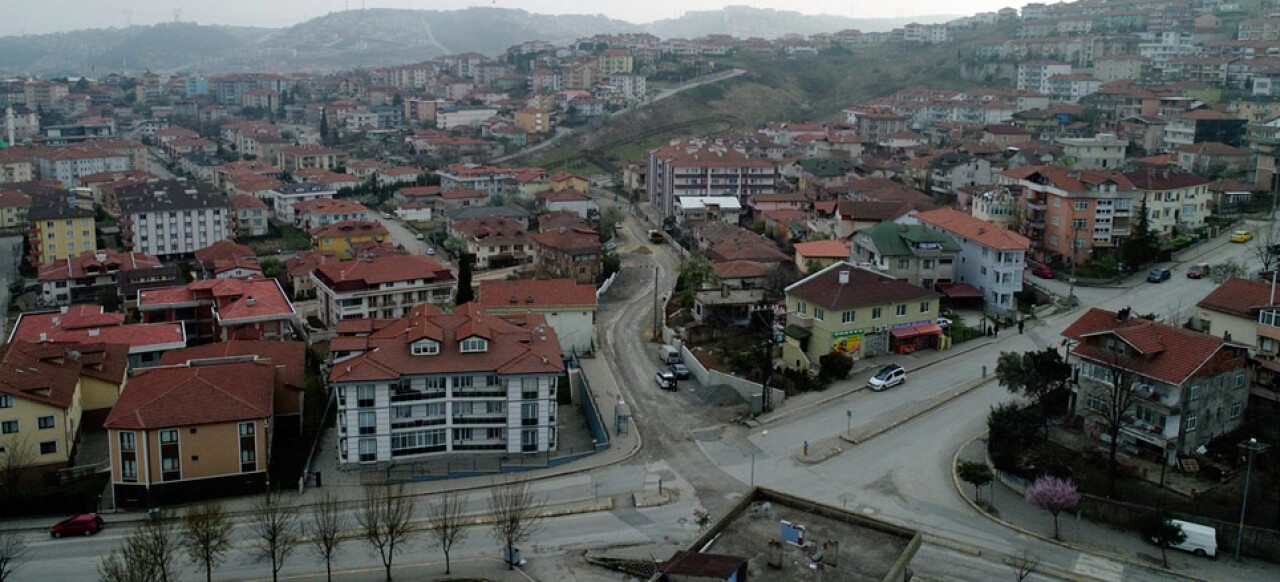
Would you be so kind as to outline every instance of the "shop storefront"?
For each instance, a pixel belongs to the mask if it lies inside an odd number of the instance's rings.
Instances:
[[[929,321],[895,325],[890,331],[890,348],[893,353],[904,354],[926,349],[938,349],[940,339],[943,333],[942,329],[937,324]]]

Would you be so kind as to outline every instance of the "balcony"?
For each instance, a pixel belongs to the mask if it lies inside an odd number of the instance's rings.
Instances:
[[[506,451],[506,442],[464,442],[456,442],[453,446],[453,451]]]
[[[391,393],[390,402],[395,403],[412,402],[430,400],[444,398],[447,393],[443,390],[437,390],[426,392],[421,392],[409,390],[399,391]]]
[[[507,395],[507,389],[501,386],[492,386],[492,387],[457,389],[453,390],[452,394],[454,398],[505,398]]]
[[[786,315],[786,326],[795,326],[800,328],[809,329],[813,327],[813,318],[806,314],[801,314],[793,312],[788,312]]]
[[[391,453],[393,457],[399,457],[440,452],[445,452],[448,448],[444,445],[430,445],[428,446],[424,446],[399,449],[393,449]]]
[[[452,424],[456,426],[459,425],[481,425],[494,424],[507,425],[507,417],[504,415],[494,415],[484,414],[482,415],[474,415],[456,416],[452,417]]]
[[[410,429],[423,427],[443,425],[446,421],[446,417],[441,416],[437,417],[393,420],[390,427],[394,430],[399,429]]]
[[[1043,211],[1047,210],[1047,206],[1045,202],[1041,200],[1027,200],[1024,205],[1029,209],[1034,210]]]

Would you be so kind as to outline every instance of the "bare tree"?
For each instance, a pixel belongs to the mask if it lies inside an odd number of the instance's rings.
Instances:
[[[1119,433],[1122,427],[1129,421],[1135,398],[1134,388],[1138,375],[1128,368],[1129,358],[1126,353],[1129,347],[1117,340],[1114,348],[1104,348],[1104,358],[1108,382],[1100,382],[1094,383],[1097,388],[1094,411],[1098,416],[1109,439],[1109,482],[1108,497],[1114,497],[1118,472],[1117,454]]]
[[[272,581],[278,580],[278,574],[287,559],[296,549],[300,541],[297,529],[296,507],[280,499],[280,494],[270,492],[255,505],[253,517],[250,523],[255,536],[252,545],[254,551],[261,560],[270,561],[272,568]]]
[[[446,576],[451,573],[450,551],[455,544],[466,539],[471,522],[464,515],[467,503],[467,497],[453,492],[446,492],[428,507],[427,522],[431,534],[441,547],[446,559]]]
[[[493,489],[489,501],[489,507],[492,521],[491,528],[493,536],[504,544],[506,551],[505,557],[511,570],[515,568],[514,551],[515,545],[529,538],[537,529],[540,524],[545,502],[536,498],[528,482],[521,481],[512,483]]]
[[[392,580],[391,569],[397,549],[408,543],[417,532],[417,526],[413,522],[413,514],[415,510],[415,499],[405,495],[403,485],[391,486],[366,486],[364,500],[356,516],[363,539],[379,556],[384,566],[386,581]]]
[[[1280,243],[1280,230],[1273,225],[1268,225],[1261,228],[1256,238],[1254,238],[1250,249],[1252,255],[1257,258],[1259,263],[1264,271],[1270,271],[1275,267],[1280,255],[1273,253],[1273,249]]]
[[[1029,550],[1024,549],[1017,555],[1010,558],[1007,562],[1013,571],[1015,582],[1024,582],[1029,578],[1032,573],[1036,572],[1039,562]]]
[[[0,532],[0,582],[5,582],[13,579],[14,573],[20,564],[27,560],[28,541],[18,533],[10,531]]]
[[[306,528],[313,551],[325,561],[326,571],[326,582],[332,582],[332,572],[331,567],[333,559],[343,541],[342,532],[346,526],[346,519],[341,510],[340,500],[330,491],[325,491],[312,510],[310,525]]]
[[[0,455],[0,484],[7,497],[16,497],[22,492],[22,471],[36,459],[35,451],[31,444],[29,435],[21,434],[16,434],[0,442],[0,447],[3,451]]]
[[[159,514],[147,520],[127,536],[122,547],[103,558],[98,567],[100,582],[167,582],[178,579],[179,573],[180,535],[175,521],[165,514]]]
[[[211,582],[213,569],[222,563],[231,547],[230,532],[232,523],[221,504],[215,502],[188,508],[183,517],[182,545],[193,562],[204,568],[207,582]]]

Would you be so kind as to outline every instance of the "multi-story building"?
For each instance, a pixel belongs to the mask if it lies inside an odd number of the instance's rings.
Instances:
[[[1167,150],[1172,150],[1180,146],[1203,142],[1219,142],[1236,147],[1243,143],[1247,121],[1226,113],[1209,109],[1198,109],[1186,112],[1178,116],[1168,119],[1161,145]]]
[[[96,214],[92,208],[91,201],[82,200],[70,194],[64,195],[51,193],[35,196],[27,216],[31,227],[28,233],[29,256],[33,265],[48,265],[60,260],[75,256],[85,251],[97,251]]]
[[[1101,57],[1094,60],[1093,75],[1103,83],[1120,80],[1126,80],[1135,81],[1141,78],[1147,65],[1147,59],[1139,55],[1133,54],[1120,54]]]
[[[26,229],[29,225],[29,213],[32,203],[31,197],[16,190],[0,190],[0,229],[10,229],[17,230]]]
[[[854,127],[858,138],[865,143],[876,143],[880,137],[905,132],[908,128],[908,119],[890,108],[848,108],[843,110],[846,125]]]
[[[1012,188],[1021,189],[1021,214],[1019,222],[1023,234],[1030,239],[1032,255],[1043,261],[1087,261],[1095,248],[1115,248],[1132,233],[1134,212],[1139,196],[1131,182],[1120,172],[1080,171],[1057,166],[1027,166],[1002,172],[1002,177]]]
[[[348,339],[363,344],[348,351],[350,358],[336,361],[328,381],[338,398],[338,463],[344,467],[367,465],[384,466],[429,455],[457,453],[474,456],[477,452],[547,454],[557,448],[557,392],[569,388],[562,381],[565,369],[556,333],[539,313],[524,314],[524,327],[472,310],[445,315],[434,305],[419,305],[402,320],[376,321]]]
[[[248,238],[266,236],[270,230],[268,220],[269,210],[266,204],[258,197],[246,194],[229,195],[229,201],[232,207],[231,220],[233,233],[238,238]]]
[[[1276,178],[1280,171],[1280,126],[1280,117],[1275,117],[1260,123],[1248,125],[1248,149],[1256,155],[1255,172],[1255,183],[1269,190],[1275,189],[1277,182]]]
[[[1061,74],[1051,76],[1047,81],[1048,94],[1055,100],[1070,103],[1076,103],[1099,90],[1102,81],[1092,76],[1080,74]]]
[[[1045,94],[1052,94],[1050,79],[1058,75],[1070,75],[1072,71],[1070,64],[1056,61],[1038,60],[1019,63],[1018,67],[1016,88],[1021,91],[1032,91]]]
[[[893,352],[901,353],[936,347],[943,330],[935,322],[940,294],[859,266],[840,261],[786,288],[786,336],[781,355],[788,367],[805,369],[817,367],[820,358],[832,352],[858,359]]]
[[[1276,310],[1280,310],[1280,303],[1273,294],[1270,282],[1257,281],[1249,279],[1230,278],[1197,303],[1197,312],[1191,319],[1191,328],[1235,343],[1249,346],[1255,354],[1262,358],[1274,361],[1280,349],[1280,320],[1275,317]]]
[[[417,255],[406,255],[320,263],[311,274],[320,303],[321,319],[331,326],[344,319],[363,318],[393,318],[404,317],[414,305],[421,303],[447,305],[452,302],[455,289],[455,276],[449,269],[429,257]]]
[[[594,323],[597,310],[596,287],[592,284],[580,284],[571,279],[538,279],[534,280],[485,280],[480,282],[476,302],[485,314],[501,317],[528,314],[540,314],[555,331],[563,352],[580,354],[595,351]]]
[[[970,203],[972,216],[985,222],[1008,228],[1016,229],[1020,219],[1021,211],[1020,191],[1016,191],[1004,184],[996,184],[984,188],[976,189],[971,194]],[[994,176],[1000,177],[999,173]]]
[[[61,104],[70,93],[66,84],[44,81],[30,81],[22,84],[24,104],[29,108],[39,111],[52,112],[58,109]]]
[[[1280,40],[1280,19],[1274,18],[1255,18],[1242,21],[1238,24],[1237,40],[1244,41],[1275,41]]]
[[[35,166],[30,155],[23,149],[16,149],[8,147],[0,150],[0,184],[25,183],[35,179]]]
[[[463,241],[466,253],[472,257],[473,267],[480,270],[505,267],[531,262],[533,257],[533,248],[528,234],[520,224],[511,219],[500,217],[489,217],[452,221],[449,226],[449,235]]]
[[[59,306],[85,302],[100,302],[102,292],[108,289],[117,290],[118,276],[123,272],[158,269],[161,265],[159,258],[141,253],[122,253],[109,249],[101,251],[87,250],[77,255],[65,258],[40,266],[38,274],[42,290],[39,300],[42,305]]]
[[[598,231],[580,228],[561,227],[557,229],[539,233],[531,236],[537,254],[536,259],[537,270],[542,276],[550,278],[571,278],[582,284],[595,284],[601,273],[601,244]]]
[[[353,200],[322,198],[318,198],[301,202],[294,203],[294,225],[299,228],[309,230],[344,221],[367,221],[373,218],[368,208]]]
[[[296,205],[311,201],[332,199],[337,195],[337,190],[325,184],[314,182],[302,182],[283,185],[273,190],[271,194],[272,211],[276,220],[288,224],[298,225]]]
[[[931,290],[937,285],[951,283],[955,275],[955,261],[961,249],[948,235],[917,224],[903,224],[887,221],[853,233],[849,261],[867,266],[896,279]]]
[[[630,50],[621,48],[611,48],[600,52],[597,56],[596,65],[597,74],[602,77],[607,77],[616,73],[631,73],[634,69],[634,61],[633,56]]]
[[[1073,168],[1084,170],[1109,170],[1120,169],[1124,164],[1128,141],[1110,133],[1101,133],[1089,138],[1063,138],[1058,141],[1063,150],[1064,159],[1070,160],[1069,165]]]
[[[750,157],[744,152],[717,141],[686,140],[648,151],[647,163],[646,193],[650,202],[658,206],[663,216],[674,216],[678,198],[685,196],[737,196],[744,205],[753,195],[773,192],[778,175],[776,164],[768,160]]]
[[[36,163],[40,178],[56,180],[63,188],[74,188],[80,186],[79,178],[87,175],[105,172],[124,172],[131,168],[131,158],[127,153],[101,148],[90,143],[60,148],[43,148],[32,153],[32,158]]]
[[[198,279],[238,279],[261,278],[263,274],[258,258],[252,249],[246,246],[224,239],[196,251],[192,265],[197,271]]]
[[[119,206],[122,238],[127,249],[159,257],[163,259],[188,255],[229,236],[232,207],[227,197],[210,189],[179,181],[170,180],[140,183],[117,190],[116,197]]]
[[[313,249],[322,253],[331,254],[342,259],[348,259],[355,256],[355,250],[358,246],[374,243],[382,243],[387,241],[389,232],[380,222],[368,221],[344,220],[313,228],[308,232],[311,236]]]
[[[1002,316],[1015,315],[1017,307],[1015,294],[1022,291],[1026,254],[1030,247],[1030,239],[1009,230],[949,208],[915,213],[909,220],[915,220],[925,227],[947,234],[960,249],[953,279],[954,283],[970,285],[981,293],[988,310]],[[962,293],[967,290],[938,285],[939,290],[945,295]]]
[[[1109,397],[1112,391],[1127,384],[1134,393],[1118,438],[1121,447],[1138,449],[1143,456],[1152,455],[1172,465],[1179,455],[1189,455],[1212,439],[1231,432],[1242,425],[1249,394],[1247,347],[1215,336],[1159,323],[1133,315],[1128,307],[1116,313],[1093,307],[1064,331],[1063,336],[1075,343],[1068,361],[1079,371],[1075,397],[1075,410],[1084,417],[1086,434],[1107,435],[1104,418],[1116,400]]]
[[[97,423],[115,403],[126,381],[125,346],[97,343],[73,344],[40,344],[23,341],[12,341],[0,348],[0,438],[7,479],[17,479],[11,485],[23,489],[43,483],[43,478],[68,465],[84,422],[96,416]]]
[[[139,293],[138,310],[143,322],[150,323],[181,323],[186,331],[186,336],[196,343],[234,339],[263,339],[292,340],[297,324],[297,314],[287,296],[276,279],[252,279],[214,278],[197,281],[181,286],[145,290]]]
[[[104,424],[107,431],[114,496],[118,505],[128,507],[145,507],[261,491],[266,485],[273,425],[273,394],[283,378],[274,362],[248,356],[215,361],[155,367],[135,373]]]
[[[275,165],[288,173],[303,169],[316,168],[332,170],[341,164],[346,155],[341,151],[314,144],[304,144],[302,145],[282,148],[277,151]]]
[[[1211,212],[1212,194],[1208,189],[1210,181],[1194,173],[1165,169],[1144,169],[1125,173],[1125,177],[1133,184],[1139,195],[1139,210],[1146,209],[1149,227],[1165,237],[1193,232],[1201,227]]]
[[[443,192],[458,190],[480,190],[486,192],[491,197],[510,193],[512,179],[517,175],[518,171],[513,169],[487,166],[450,165],[436,171],[441,180],[440,187]]]
[[[159,361],[165,352],[185,347],[187,340],[182,325],[165,323],[155,324],[124,324],[125,315],[121,313],[106,313],[101,305],[84,304],[60,307],[57,311],[21,313],[9,336],[8,341],[64,343],[91,343],[120,344],[128,346],[127,355],[128,367],[132,369],[152,365]]]
[[[551,111],[543,109],[526,108],[515,111],[514,123],[517,127],[530,134],[543,134],[552,131],[553,127]]]

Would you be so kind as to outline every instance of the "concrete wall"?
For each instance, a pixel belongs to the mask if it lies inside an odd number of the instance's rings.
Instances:
[[[704,386],[726,385],[733,389],[744,401],[750,403],[753,397],[761,394],[764,388],[761,384],[715,370],[710,370],[703,366],[690,350],[682,344],[680,350],[682,360],[689,369],[691,376]],[[770,403],[775,406],[783,401],[786,393],[777,389],[771,389],[770,398]]]

